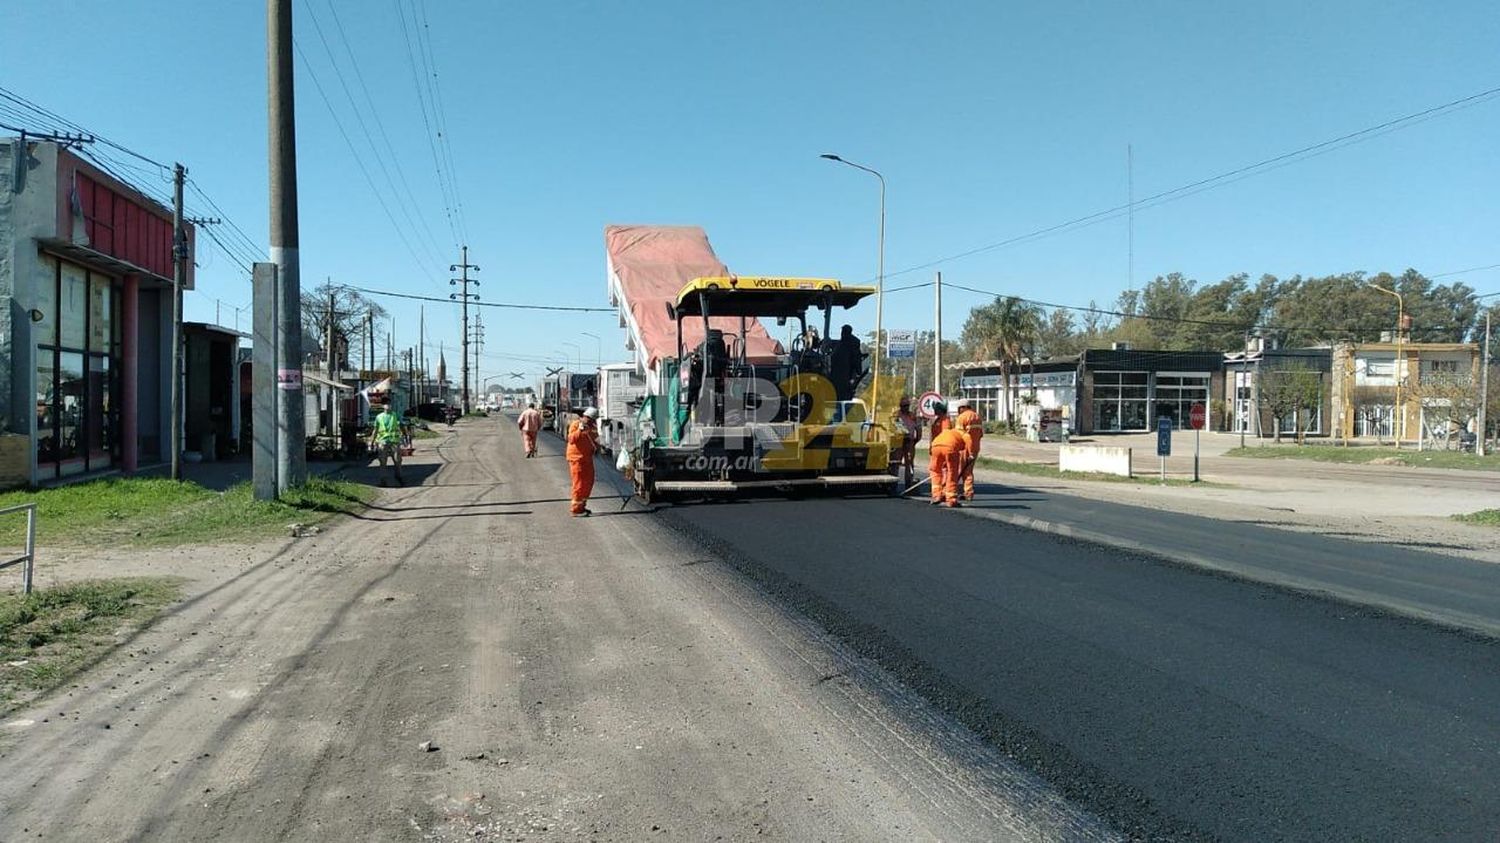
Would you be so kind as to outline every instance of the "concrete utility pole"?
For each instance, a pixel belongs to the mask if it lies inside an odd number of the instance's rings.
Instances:
[[[183,192],[186,170],[180,163],[174,166],[173,251],[173,304],[171,334],[172,349],[171,366],[171,388],[170,475],[173,480],[182,480],[183,424],[183,368],[182,291],[186,281],[187,245],[183,206]]]
[[[1487,311],[1485,317],[1485,330],[1481,368],[1480,403],[1478,413],[1478,427],[1476,439],[1476,454],[1480,456],[1485,455],[1485,439],[1487,428],[1487,409],[1490,361],[1491,313]]]
[[[280,393],[277,405],[278,420],[277,477],[278,494],[306,483],[304,398],[301,375],[302,357],[294,89],[292,0],[267,0],[269,172],[270,196],[270,258],[277,266],[280,297],[277,332],[278,363],[277,382]]]
[[[476,401],[482,401],[483,397],[480,380],[481,369],[480,358],[485,338],[484,327],[481,314],[477,313],[474,318],[473,336],[471,342],[474,348],[472,372],[473,376],[475,396]]]
[[[419,340],[416,351],[416,359],[420,369],[420,380],[416,395],[416,404],[425,403],[426,398],[425,389],[426,384],[425,329],[425,307],[419,306]]]
[[[256,500],[274,500],[277,496],[277,401],[280,391],[277,387],[276,335],[279,322],[277,311],[279,296],[275,263],[257,262],[252,271],[253,297],[252,322],[252,465],[253,493]]]
[[[934,353],[933,372],[934,382],[933,391],[941,393],[942,339],[942,276],[940,271],[935,273],[935,292]]]
[[[467,245],[461,247],[461,264],[450,265],[450,271],[461,271],[461,277],[457,279],[450,279],[450,285],[461,285],[461,293],[450,293],[450,299],[461,301],[462,307],[462,333],[461,374],[463,380],[461,394],[461,410],[466,414],[471,411],[470,400],[469,357],[468,353],[469,335],[468,304],[470,300],[479,300],[479,296],[468,292],[469,285],[480,286],[480,281],[469,279],[469,270],[480,271],[480,267],[468,263]]]

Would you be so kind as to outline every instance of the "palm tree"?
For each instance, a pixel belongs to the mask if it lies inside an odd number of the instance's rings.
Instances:
[[[978,359],[995,359],[1000,367],[1004,413],[1007,422],[1011,420],[1011,396],[1010,373],[1023,357],[1023,350],[1034,343],[1043,318],[1042,309],[1014,296],[997,297],[993,302],[973,309],[962,331],[962,340]]]

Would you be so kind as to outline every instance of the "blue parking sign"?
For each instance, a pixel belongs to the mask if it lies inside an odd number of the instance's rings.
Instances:
[[[1174,423],[1170,417],[1163,416],[1158,418],[1157,432],[1158,436],[1157,443],[1157,455],[1162,457],[1171,456],[1171,440]]]

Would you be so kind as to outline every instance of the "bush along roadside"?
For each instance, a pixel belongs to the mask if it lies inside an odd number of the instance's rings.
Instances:
[[[1452,515],[1453,519],[1465,523],[1500,528],[1500,509],[1488,509],[1470,513]]]
[[[181,581],[173,578],[129,578],[125,579],[80,582],[38,590],[25,597],[18,593],[0,593],[0,710],[11,709],[63,683],[109,649],[156,618],[162,610],[179,596]]]

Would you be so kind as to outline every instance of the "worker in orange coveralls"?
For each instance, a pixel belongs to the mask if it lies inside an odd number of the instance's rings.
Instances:
[[[957,428],[967,434],[969,445],[966,461],[961,474],[961,499],[972,502],[974,496],[974,469],[980,453],[982,436],[984,432],[982,420],[969,399],[965,398],[958,405],[959,410],[956,423]]]
[[[520,415],[517,422],[518,427],[522,433],[526,459],[536,457],[537,449],[537,436],[542,426],[543,420],[541,414],[536,408],[535,404],[531,403]]]
[[[589,407],[570,426],[567,436],[566,458],[569,468],[572,483],[571,498],[571,514],[575,517],[585,517],[592,514],[586,506],[594,484],[594,455],[597,448],[597,431],[595,424],[598,414],[597,408]]]
[[[969,447],[967,434],[960,428],[948,427],[938,432],[938,425],[934,424],[935,434],[930,444],[930,457],[929,468],[932,493],[931,505],[946,504],[949,508],[958,507],[958,485]],[[939,404],[934,407],[941,419],[946,418],[946,405]]]

